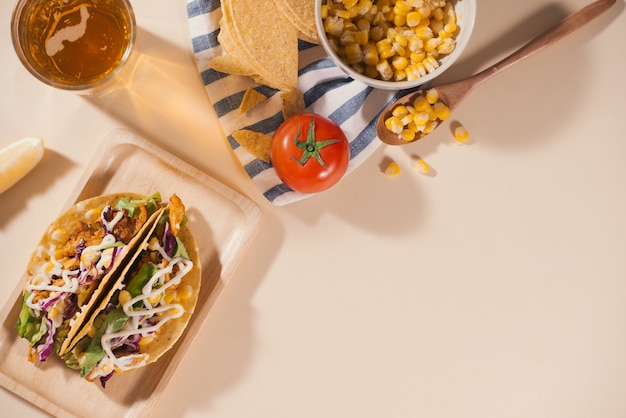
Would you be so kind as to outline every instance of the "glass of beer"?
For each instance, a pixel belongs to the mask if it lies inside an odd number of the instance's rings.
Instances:
[[[11,33],[14,47],[19,58],[28,71],[38,79],[51,86],[84,94],[89,94],[100,90],[116,77],[130,56],[136,36],[136,26],[134,13],[129,0],[18,0],[13,12]]]

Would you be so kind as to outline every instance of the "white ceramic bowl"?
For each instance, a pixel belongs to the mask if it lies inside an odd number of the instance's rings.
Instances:
[[[454,4],[457,22],[456,46],[452,53],[439,58],[439,67],[432,72],[415,80],[409,81],[395,81],[391,80],[387,81],[372,78],[358,72],[353,69],[335,53],[325,33],[321,16],[321,5],[333,0],[316,0],[315,15],[317,29],[321,43],[326,52],[336,64],[341,69],[352,78],[375,88],[390,90],[399,90],[411,88],[427,84],[442,74],[455,63],[468,45],[473,29],[476,16],[477,0],[451,0]]]

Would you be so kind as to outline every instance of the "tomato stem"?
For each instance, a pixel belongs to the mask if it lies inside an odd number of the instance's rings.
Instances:
[[[334,143],[341,141],[341,139],[331,139],[323,141],[316,141],[315,134],[315,117],[312,117],[308,129],[306,141],[299,141],[301,130],[300,123],[298,126],[298,130],[294,138],[294,144],[303,151],[303,156],[299,159],[294,156],[290,157],[297,161],[300,165],[304,165],[311,157],[315,158],[322,167],[326,170],[326,166],[320,154],[321,149]]]

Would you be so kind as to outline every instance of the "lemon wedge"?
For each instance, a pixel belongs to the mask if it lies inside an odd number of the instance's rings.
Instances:
[[[16,183],[21,179],[37,165],[43,156],[44,149],[43,139],[35,137],[26,137],[8,145],[0,150],[0,194]]]

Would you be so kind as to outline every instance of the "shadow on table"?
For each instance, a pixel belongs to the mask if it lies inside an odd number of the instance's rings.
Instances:
[[[209,112],[213,111],[199,75],[193,54],[169,41],[139,27],[135,49],[116,81],[105,90],[85,97],[85,100],[129,126],[133,131],[167,149],[167,142],[171,143],[173,138],[190,138],[206,136],[207,127],[211,120]],[[189,160],[190,156],[180,156]],[[199,161],[189,161],[195,165]],[[191,156],[197,158],[201,156]]]
[[[37,166],[20,181],[20,184],[13,187],[0,194],[0,232],[4,229],[18,213],[25,209],[29,204],[30,200],[40,194],[44,193],[51,188],[52,184],[58,179],[62,178],[64,174],[70,170],[75,164],[63,155],[51,149],[46,149],[43,158]]]

